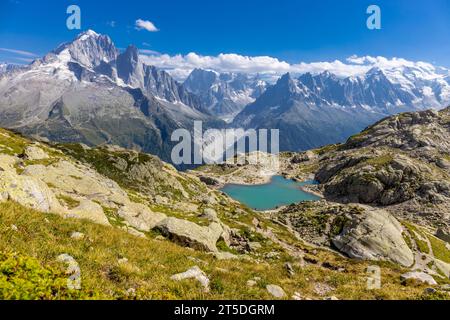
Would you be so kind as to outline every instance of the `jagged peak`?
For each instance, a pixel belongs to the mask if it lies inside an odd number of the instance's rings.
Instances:
[[[368,72],[367,70],[366,76],[377,75],[381,75],[385,76],[384,72],[381,68],[377,67],[375,67],[371,68]]]
[[[79,39],[83,40],[89,38],[87,37],[92,37],[96,38],[100,36],[102,36],[93,30],[92,29],[88,29],[87,31],[80,33],[77,37],[77,39]]]
[[[219,73],[213,70],[200,68],[196,68],[192,70],[187,79],[200,76],[201,77],[207,76],[212,77],[214,77],[214,79],[220,75]]]
[[[278,81],[277,80],[277,84],[279,84],[291,82],[293,81],[293,79],[290,73],[289,72],[280,77]]]
[[[74,61],[88,68],[94,68],[103,62],[108,62],[113,61],[116,59],[119,52],[111,39],[106,35],[102,35],[90,29],[79,34],[73,41],[62,44],[48,55],[51,59],[51,54],[54,54],[60,57],[63,61],[67,62],[69,60]]]
[[[123,55],[130,56],[136,59],[139,57],[139,50],[135,45],[131,44],[126,48],[126,49]]]

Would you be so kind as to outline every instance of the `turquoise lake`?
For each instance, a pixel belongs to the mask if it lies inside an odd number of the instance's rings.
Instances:
[[[269,184],[251,186],[230,184],[221,189],[221,190],[232,198],[246,205],[251,208],[261,211],[274,209],[278,207],[300,202],[303,201],[316,201],[320,199],[319,197],[301,190],[300,187],[306,185],[316,184],[315,181],[296,182],[285,178],[281,176],[274,176]]]

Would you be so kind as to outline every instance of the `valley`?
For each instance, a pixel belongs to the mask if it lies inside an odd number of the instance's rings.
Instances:
[[[327,71],[290,73],[243,73],[194,67],[181,79],[175,80],[177,70],[155,66],[134,44],[119,50],[109,36],[88,30],[27,65],[0,64],[0,299],[91,299],[132,300],[149,299],[324,300],[381,299],[450,300],[450,71],[428,63],[378,57],[350,58],[354,64],[337,62],[344,70],[360,70],[350,74]],[[196,136],[210,129],[279,130],[280,154],[270,154],[260,151],[240,153],[222,163],[182,166],[174,160],[174,131]],[[374,270],[379,273],[380,287],[372,288]],[[194,151],[190,149],[181,156],[189,159]],[[67,285],[77,280],[77,289]]]
[[[154,156],[112,146],[93,148],[78,144],[59,144],[34,141],[5,130],[0,131],[0,203],[1,266],[14,262],[16,271],[2,278],[6,286],[13,279],[34,287],[37,280],[24,270],[23,260],[44,275],[41,291],[29,291],[27,297],[77,299],[296,299],[449,299],[450,246],[442,235],[448,234],[448,209],[446,159],[439,150],[448,144],[449,108],[440,112],[430,111],[397,115],[383,120],[341,145],[334,145],[302,153],[281,153],[280,175],[301,181],[314,177],[320,184],[303,187],[323,196],[321,201],[296,203],[265,212],[255,211],[235,201],[214,187],[216,180],[243,181],[261,171],[250,164],[237,168],[210,165],[183,173]],[[64,267],[56,258],[65,253],[80,264],[82,291],[70,291],[64,285]],[[383,285],[378,289],[367,289],[367,267],[380,269]],[[26,297],[20,285],[13,290],[0,291],[3,297]],[[193,275],[184,280],[174,280],[186,272]],[[378,144],[376,149],[365,149],[370,144]],[[421,142],[422,148],[407,149]],[[377,185],[377,192],[368,192]]]

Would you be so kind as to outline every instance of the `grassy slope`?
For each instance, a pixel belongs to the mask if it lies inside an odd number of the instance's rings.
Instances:
[[[268,284],[280,284],[290,297],[297,290],[303,297],[320,298],[314,291],[314,283],[325,283],[338,289],[331,294],[343,299],[403,299],[422,298],[423,287],[403,287],[400,283],[399,276],[404,270],[387,263],[378,263],[382,267],[383,283],[381,290],[366,290],[366,271],[367,263],[351,261],[326,252],[318,251],[315,259],[326,261],[335,267],[344,267],[346,272],[335,271],[312,264],[302,268],[296,267],[296,275],[290,278],[282,265],[287,261],[296,262],[286,256],[270,262],[218,261],[209,255],[182,248],[170,242],[137,238],[117,229],[102,226],[84,221],[61,218],[55,215],[39,213],[9,202],[0,205],[0,252],[16,252],[33,262],[37,269],[52,270],[45,279],[52,291],[51,295],[46,294],[40,297],[45,299],[58,298],[76,299],[81,298],[123,299],[134,298],[125,292],[134,287],[137,299],[271,299],[264,287]],[[69,292],[61,285],[63,266],[55,260],[62,253],[71,254],[79,264],[82,272],[82,292]],[[211,279],[211,292],[207,294],[202,292],[198,284],[191,280],[176,282],[169,279],[171,275],[186,270],[195,265],[201,267]],[[246,281],[256,276],[262,278],[256,287],[250,288],[246,286]],[[18,292],[29,291],[31,286],[18,282],[15,288]],[[82,240],[71,239],[70,234],[75,231],[84,233],[86,237]],[[35,298],[40,296],[35,294],[6,297],[3,290],[3,298]],[[124,257],[128,259],[128,263],[119,264],[118,260]],[[3,288],[6,283],[0,275],[0,284]],[[12,224],[17,226],[17,231],[11,229]],[[42,266],[36,265],[37,260]]]
[[[134,298],[126,293],[129,288],[136,289],[136,298],[143,299],[267,299],[271,298],[265,289],[266,284],[277,284],[284,288],[289,297],[296,291],[305,297],[322,299],[314,290],[315,283],[324,283],[336,288],[331,294],[343,299],[393,299],[422,298],[423,287],[402,287],[399,277],[404,270],[387,263],[378,263],[383,269],[383,289],[372,291],[366,290],[366,269],[369,263],[351,261],[328,251],[310,248],[294,238],[287,230],[252,211],[227,201],[226,207],[219,205],[214,206],[222,220],[231,227],[241,229],[252,240],[263,244],[260,254],[276,251],[282,254],[280,259],[265,259],[259,256],[260,262],[226,261],[217,261],[209,255],[182,248],[170,242],[155,240],[153,234],[148,234],[150,239],[136,238],[116,228],[99,226],[89,222],[62,218],[56,215],[44,214],[27,209],[13,203],[0,203],[0,298],[51,299],[82,299],[91,298],[115,299]],[[265,229],[269,228],[284,242],[307,253],[309,264],[303,268],[295,266],[296,261],[278,246],[249,229],[254,217],[258,218]],[[82,273],[82,290],[76,292],[68,291],[63,285],[65,281],[64,266],[55,260],[61,253],[69,253],[79,262]],[[195,281],[172,282],[169,276],[186,270],[195,265],[201,267],[211,279],[211,293],[205,295]],[[0,153],[21,154],[30,141],[0,129]],[[284,268],[285,262],[293,263],[297,274],[290,278]],[[70,234],[75,231],[82,232],[87,235],[85,239],[78,241],[70,238]],[[253,288],[246,287],[246,281],[258,276],[262,280]],[[45,151],[56,158],[66,157],[50,147],[44,147]],[[167,208],[168,214],[190,219],[185,213],[176,214]],[[124,256],[130,261],[124,264],[117,263]],[[123,180],[114,175],[113,179],[123,185]],[[11,225],[18,226],[18,231],[12,230]],[[343,267],[345,272],[332,271]],[[325,261],[329,267],[321,266]],[[13,282],[15,290],[10,290]],[[233,214],[239,210],[241,214]]]

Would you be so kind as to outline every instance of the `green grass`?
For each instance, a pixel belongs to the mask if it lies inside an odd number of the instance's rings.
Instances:
[[[21,272],[19,277],[26,278],[24,282],[14,282],[16,294],[3,298],[80,299],[131,299],[254,299],[259,300],[272,299],[263,286],[250,288],[245,285],[248,280],[259,277],[263,283],[281,285],[289,296],[298,291],[303,296],[321,299],[314,291],[314,282],[323,282],[338,287],[333,294],[342,299],[398,299],[419,298],[424,287],[403,287],[400,282],[400,274],[406,270],[384,263],[380,263],[383,274],[383,288],[377,291],[366,291],[366,274],[367,262],[355,262],[338,256],[326,251],[319,250],[316,256],[319,261],[326,261],[331,264],[345,267],[347,271],[343,273],[323,268],[318,265],[310,265],[300,268],[295,267],[296,275],[290,278],[283,266],[286,261],[295,263],[295,259],[283,253],[279,260],[261,261],[217,261],[210,255],[198,252],[178,246],[168,241],[138,238],[116,228],[97,225],[86,221],[62,218],[56,215],[40,213],[10,202],[0,204],[0,252],[15,252],[26,260],[33,259],[32,268],[37,270],[35,274],[43,274],[44,286],[34,286],[37,280],[31,271]],[[55,259],[63,253],[71,255],[78,263],[81,269],[82,289],[74,293],[67,291],[62,281],[64,277],[57,270],[65,271],[65,267]],[[190,280],[176,282],[169,279],[173,274],[185,271],[197,264],[211,279],[211,293],[204,293],[197,282]],[[71,232],[83,232],[86,238],[78,241],[70,238]],[[130,297],[125,293],[131,288],[135,289],[136,297]],[[122,265],[117,261],[125,256],[129,260]],[[6,278],[4,286],[10,285],[10,281]],[[10,228],[12,224],[17,226],[17,231]],[[255,236],[254,240],[262,240]]]
[[[434,256],[438,259],[447,263],[450,263],[450,250],[446,248],[446,243],[443,241],[431,235],[427,235],[427,236],[429,240],[430,241]]]
[[[311,150],[318,155],[322,155],[333,151],[337,151],[342,145],[343,144],[333,144],[331,145],[327,145],[317,149]]]
[[[63,195],[59,195],[58,194],[57,199],[65,205],[68,209],[72,209],[77,208],[80,204],[80,202],[79,201],[74,199],[69,196]]]
[[[18,155],[23,154],[24,150],[29,143],[23,138],[17,135],[5,130],[0,128],[0,149],[1,153],[7,154],[10,155]]]
[[[385,154],[387,155],[379,156],[381,157],[371,158],[363,163],[371,165],[377,168],[380,168],[385,166],[389,164],[393,161],[393,156],[389,154]]]
[[[427,254],[431,253],[428,245],[426,241],[419,239],[418,235],[426,239],[426,235],[420,230],[415,226],[412,224],[407,222],[403,222],[403,225],[406,227],[417,246],[419,251],[423,253]]]
[[[366,131],[363,131],[350,137],[348,140],[350,142],[359,142],[365,139],[369,133],[369,130],[364,130]]]

